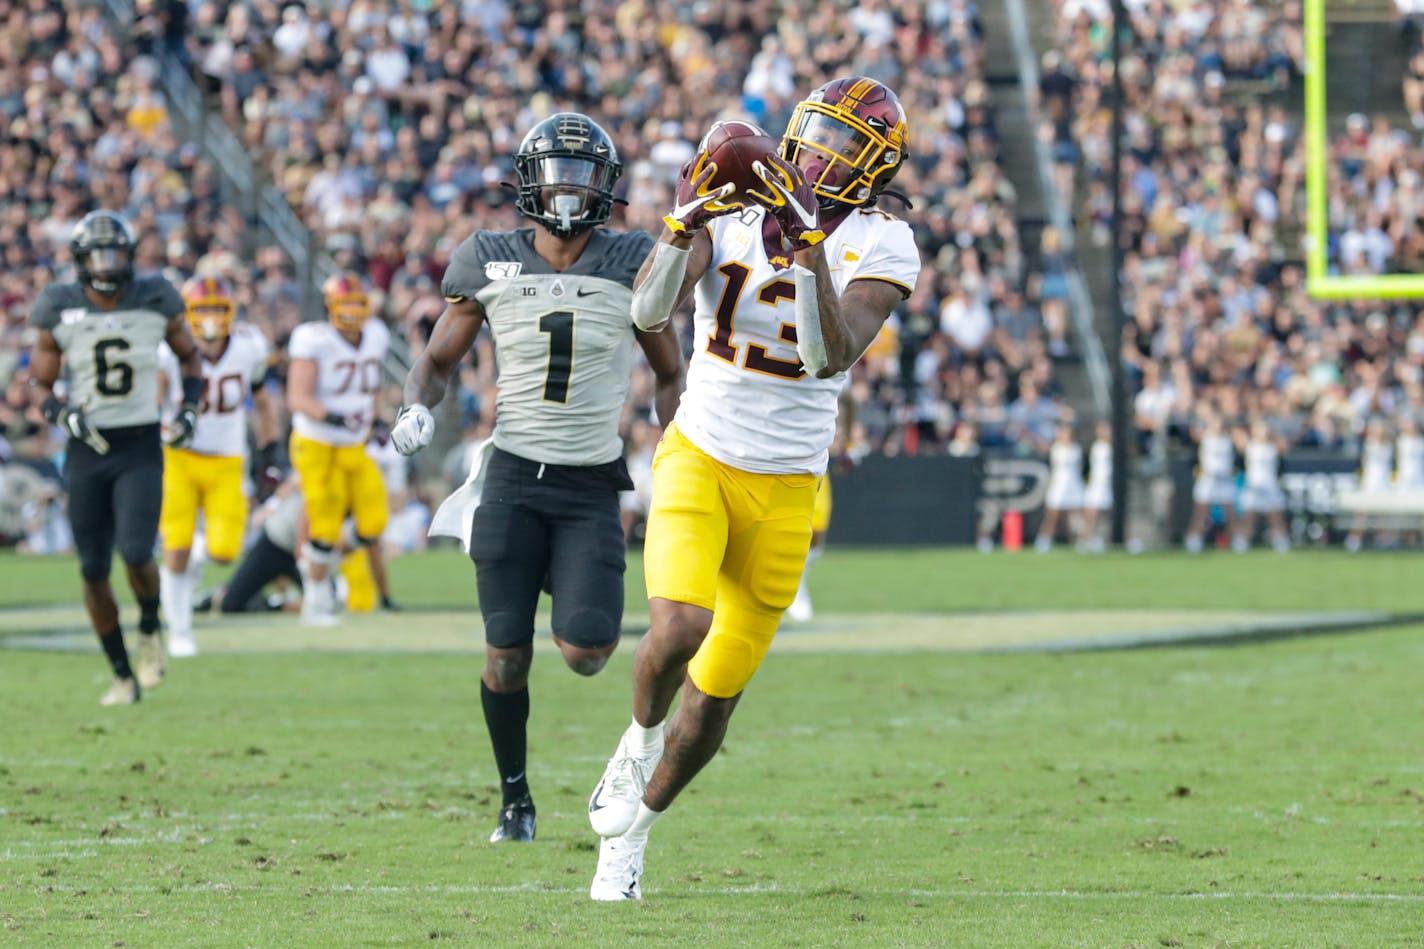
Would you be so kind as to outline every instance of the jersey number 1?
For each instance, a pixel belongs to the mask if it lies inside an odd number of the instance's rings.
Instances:
[[[574,313],[570,311],[553,311],[540,316],[539,323],[540,331],[549,334],[549,357],[543,396],[545,401],[563,404],[567,402],[573,361],[573,334]]]

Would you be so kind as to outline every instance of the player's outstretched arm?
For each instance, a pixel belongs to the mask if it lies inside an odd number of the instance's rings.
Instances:
[[[461,296],[446,296],[447,306],[435,324],[429,343],[412,365],[403,388],[403,403],[391,431],[391,442],[401,454],[411,455],[430,443],[434,434],[434,419],[428,408],[443,400],[449,378],[474,343],[485,318],[483,306],[473,298]]]
[[[710,186],[717,167],[697,156],[682,167],[675,191],[674,207],[664,218],[664,229],[634,281],[633,320],[639,330],[657,330],[665,324],[705,272],[711,259],[712,243],[705,227],[711,220],[739,210],[741,205],[728,205],[721,200],[731,194],[734,185]]]

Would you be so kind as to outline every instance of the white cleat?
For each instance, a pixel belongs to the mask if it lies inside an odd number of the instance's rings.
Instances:
[[[803,582],[792,602],[785,611],[786,618],[794,623],[806,623],[812,620],[814,615],[813,605],[808,591]]]
[[[606,838],[601,842],[597,870],[590,889],[590,897],[596,901],[613,901],[642,900],[640,880],[643,869],[643,860],[648,838],[645,834],[636,839],[624,836]]]
[[[335,606],[332,584],[327,580],[317,581],[313,580],[308,583],[304,589],[301,613],[302,625],[316,627],[331,627],[337,625],[338,621],[334,611]]]
[[[621,738],[615,754],[610,760],[600,781],[591,795],[588,806],[589,821],[594,831],[604,838],[612,838],[622,836],[633,824],[648,781],[662,756],[663,750],[661,742],[656,750],[644,756],[629,754],[625,737]]]
[[[104,694],[100,698],[98,703],[102,706],[108,706],[137,703],[141,697],[140,687],[135,678],[120,678],[116,677]]]
[[[170,628],[168,655],[173,658],[184,658],[196,656],[199,652],[196,642],[191,632],[185,635],[174,632]]]
[[[144,689],[154,689],[160,685],[166,672],[166,656],[161,633],[145,634],[139,633],[139,654],[135,669],[138,686]]]

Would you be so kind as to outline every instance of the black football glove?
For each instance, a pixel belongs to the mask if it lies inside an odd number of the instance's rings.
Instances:
[[[183,449],[191,444],[196,433],[197,411],[193,406],[184,405],[173,420],[167,427],[165,435],[165,443],[174,449]]]
[[[106,454],[111,448],[106,438],[95,428],[91,426],[83,410],[67,406],[55,397],[51,396],[41,408],[42,415],[48,421],[64,430],[70,438],[83,442],[98,454]]]

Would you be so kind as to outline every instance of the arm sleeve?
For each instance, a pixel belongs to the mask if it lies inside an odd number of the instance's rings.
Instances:
[[[485,255],[481,246],[481,233],[477,232],[459,245],[452,256],[441,283],[441,292],[447,301],[457,301],[463,299],[473,299],[489,282],[485,266]]]
[[[908,224],[897,219],[892,219],[887,227],[883,229],[881,238],[866,254],[857,266],[851,280],[874,279],[885,281],[900,287],[903,294],[908,297],[915,289],[921,266],[919,252]]]

